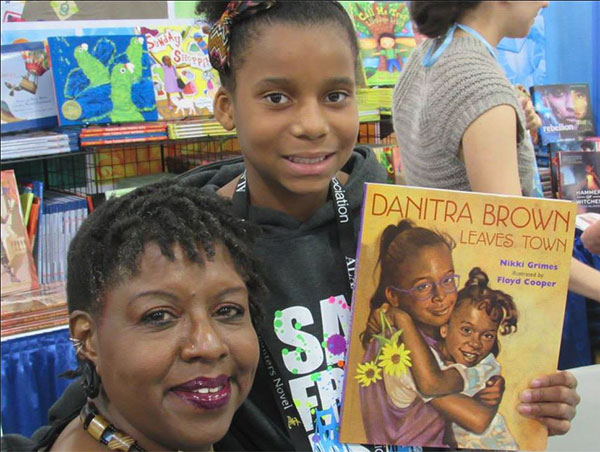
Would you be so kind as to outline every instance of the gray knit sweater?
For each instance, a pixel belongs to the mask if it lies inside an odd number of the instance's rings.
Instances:
[[[394,91],[393,102],[393,120],[395,132],[400,146],[407,185],[467,191],[471,190],[468,180],[465,166],[458,157],[463,134],[471,123],[489,109],[504,104],[513,106],[517,114],[517,149],[520,180],[523,194],[529,196],[533,192],[535,172],[535,159],[532,145],[525,128],[525,120],[516,93],[498,64],[483,43],[471,36],[454,38],[439,60],[429,68],[422,66],[422,59],[431,45],[437,45],[437,40],[428,39],[415,50],[404,67]],[[494,168],[489,168],[491,178]]]

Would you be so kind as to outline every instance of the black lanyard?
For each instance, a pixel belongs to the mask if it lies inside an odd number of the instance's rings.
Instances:
[[[303,450],[312,451],[308,436],[297,409],[292,399],[287,383],[282,377],[277,365],[263,338],[259,334],[259,342],[261,355],[271,382],[271,391],[277,404],[282,421],[296,450]],[[350,289],[353,290],[355,278],[355,256],[354,233],[351,218],[350,206],[342,186],[337,179],[333,178],[331,182],[331,195],[337,223],[339,245],[344,255]],[[246,173],[244,172],[239,179],[232,198],[232,207],[235,215],[248,221],[250,203],[247,185]]]
[[[355,280],[356,246],[351,216],[351,210],[350,205],[346,197],[345,191],[338,179],[334,177],[331,181],[330,188],[330,192],[333,203],[333,208],[335,213],[339,245],[341,250],[344,255],[350,291],[354,289]],[[250,204],[246,173],[244,172],[239,179],[232,197],[233,210],[236,216],[245,220],[249,220],[249,208]]]

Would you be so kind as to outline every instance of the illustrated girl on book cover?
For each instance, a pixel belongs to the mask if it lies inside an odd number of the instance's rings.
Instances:
[[[517,445],[509,432],[503,419],[497,412],[504,383],[493,352],[497,350],[496,336],[498,328],[509,333],[516,327],[516,309],[510,297],[502,293],[501,301],[489,301],[490,293],[497,297],[501,292],[487,289],[487,275],[477,268],[472,270],[465,288],[458,292],[460,276],[455,274],[451,252],[455,242],[447,235],[416,226],[404,219],[397,226],[391,225],[384,230],[380,244],[379,260],[381,273],[379,285],[371,300],[371,313],[367,327],[361,337],[366,350],[359,378],[362,416],[368,441],[376,443],[422,445],[445,447],[449,446],[516,449]],[[480,339],[467,349],[461,338],[468,332],[482,332],[487,344],[484,348]]]

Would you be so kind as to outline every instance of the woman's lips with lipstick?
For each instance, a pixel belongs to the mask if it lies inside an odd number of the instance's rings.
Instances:
[[[178,386],[171,389],[174,394],[185,401],[203,409],[217,409],[227,404],[231,397],[231,392],[230,377],[223,375],[216,378],[211,378],[201,377]]]

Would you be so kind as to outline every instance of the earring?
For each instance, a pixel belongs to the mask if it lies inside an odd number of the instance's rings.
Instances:
[[[88,398],[95,398],[99,394],[101,381],[93,363],[89,359],[85,359],[81,365],[81,376],[82,374],[81,383],[84,391]]]
[[[72,344],[75,350],[77,356],[82,349],[83,347],[83,341],[82,341],[79,339],[74,338],[70,337],[69,340]]]

